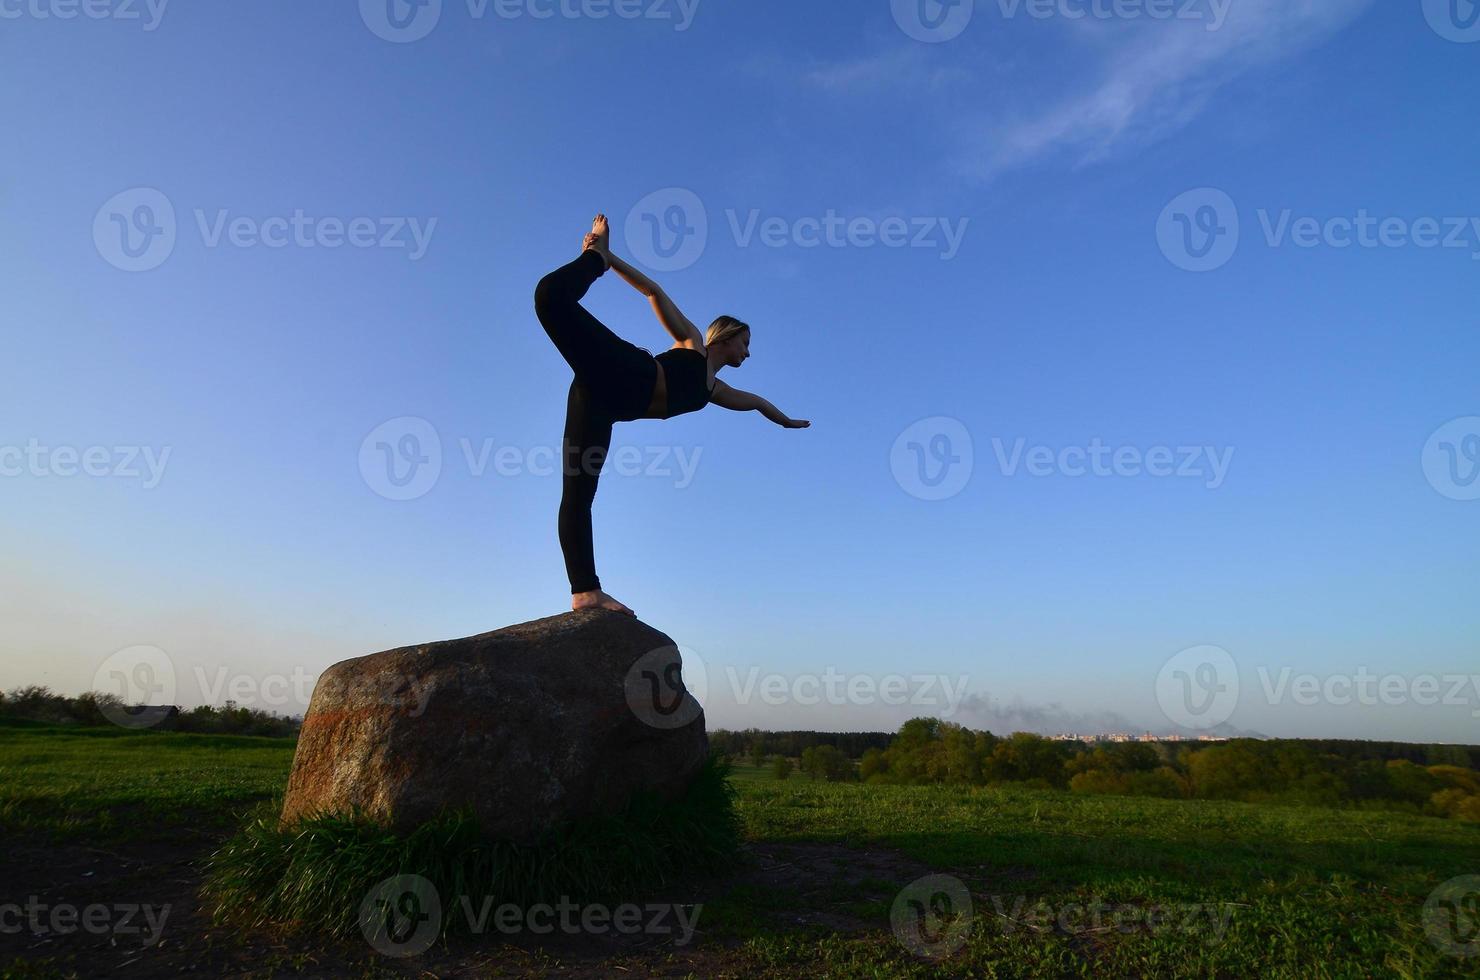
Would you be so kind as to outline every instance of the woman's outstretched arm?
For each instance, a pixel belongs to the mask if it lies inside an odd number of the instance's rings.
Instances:
[[[715,386],[710,400],[721,407],[736,411],[758,411],[770,421],[787,428],[805,428],[810,426],[810,421],[791,419],[769,401],[753,393],[734,388],[716,378]]]
[[[649,300],[659,321],[677,342],[704,352],[703,335],[693,323],[682,313],[657,283],[640,271],[607,249],[601,251],[611,268]]]

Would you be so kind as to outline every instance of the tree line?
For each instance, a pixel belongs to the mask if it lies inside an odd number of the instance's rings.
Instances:
[[[1146,742],[1089,744],[1054,740],[1026,732],[1003,737],[927,717],[906,722],[885,746],[867,745],[855,759],[836,744],[820,740],[798,752],[796,764],[783,755],[772,760],[773,775],[785,779],[795,770],[814,779],[889,785],[953,784],[982,785],[1013,783],[1082,793],[1389,809],[1480,822],[1480,747],[1329,740],[1277,740],[1235,739],[1222,743]]]
[[[60,727],[77,726],[111,726],[131,712],[129,707],[116,695],[94,692],[71,696],[56,693],[44,686],[30,685],[8,691],[0,691],[0,718]],[[271,737],[292,737],[297,735],[302,719],[240,706],[228,700],[222,708],[206,705],[184,710],[171,706],[157,722],[149,726],[150,730],[198,733],[251,735]]]

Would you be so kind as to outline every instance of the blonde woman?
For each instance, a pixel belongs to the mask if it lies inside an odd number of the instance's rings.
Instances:
[[[785,428],[807,428],[811,422],[791,419],[764,398],[728,385],[716,376],[723,367],[739,368],[750,355],[750,326],[732,317],[720,316],[703,335],[654,281],[610,252],[608,219],[599,213],[577,259],[543,277],[535,290],[535,309],[542,326],[575,374],[569,390],[562,450],[563,488],[558,521],[559,537],[571,586],[573,609],[606,608],[631,614],[632,610],[602,590],[594,562],[591,509],[615,422],[642,419],[664,419],[699,410],[711,403],[736,411],[756,411]],[[610,267],[648,299],[659,321],[674,340],[673,346],[655,356],[619,337],[579,304],[591,285]]]

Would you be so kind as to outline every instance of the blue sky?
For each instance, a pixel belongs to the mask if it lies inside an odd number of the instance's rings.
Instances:
[[[569,372],[532,316],[534,282],[574,254],[595,211],[613,216],[615,249],[648,268],[700,326],[727,312],[753,324],[752,359],[724,377],[814,424],[798,431],[720,409],[617,428],[636,464],[604,479],[595,510],[598,565],[605,585],[704,664],[711,726],[886,729],[915,714],[943,714],[975,727],[1175,729],[1177,685],[1222,664],[1192,720],[1267,734],[1480,742],[1480,512],[1476,289],[1480,281],[1480,137],[1472,98],[1480,35],[1466,3],[1238,0],[1167,5],[979,0],[974,5],[544,2],[168,4],[98,0],[83,14],[64,0],[3,0],[0,51],[8,150],[0,159],[6,384],[0,387],[0,540],[5,550],[0,683],[86,690],[140,646],[162,651],[180,703],[201,703],[233,682],[241,702],[301,711],[268,689],[349,656],[558,614],[569,602],[554,526],[559,487],[540,454],[558,444]],[[666,339],[640,297],[611,275],[593,287],[586,304],[622,335],[657,352]],[[374,445],[428,447],[434,431],[442,460],[400,501]],[[812,677],[908,680],[914,703],[805,696]],[[1386,696],[1342,700],[1343,683],[1366,673],[1388,679]],[[924,677],[946,677],[962,697],[932,702]],[[1280,676],[1310,678],[1323,693],[1297,700]],[[775,698],[741,693],[746,678],[777,678]]]

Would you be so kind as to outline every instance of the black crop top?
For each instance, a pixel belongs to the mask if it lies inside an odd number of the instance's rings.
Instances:
[[[707,356],[691,348],[669,348],[654,357],[663,367],[667,392],[667,417],[698,411],[708,404],[712,390],[708,385]]]

